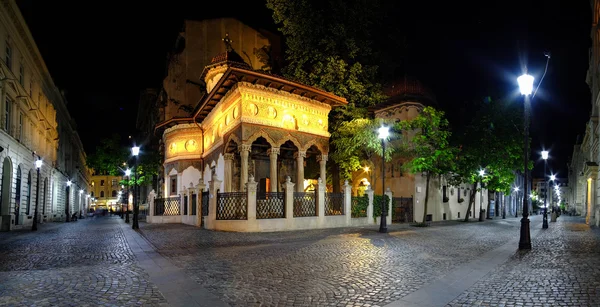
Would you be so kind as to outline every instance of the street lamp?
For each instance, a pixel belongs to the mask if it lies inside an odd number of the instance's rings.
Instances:
[[[547,195],[549,191],[549,188],[547,178],[546,179],[547,174],[546,169],[547,165],[547,161],[549,152],[545,150],[540,154],[542,154],[542,158],[544,161],[544,185],[545,189],[544,196],[544,207],[543,220],[543,224],[542,228],[545,229],[549,228],[548,227],[547,210]],[[552,178],[551,176],[551,180],[553,180]]]
[[[70,204],[70,187],[72,183],[71,180],[68,180],[66,184],[67,185],[66,192],[66,206],[65,210],[66,214],[66,222],[70,222],[70,213],[69,208]]]
[[[485,170],[481,169],[479,172],[479,176],[481,177],[480,182],[480,208],[479,221],[481,222],[484,220],[483,215],[482,204],[483,198],[482,194],[483,190],[483,186],[482,181],[485,174]]]
[[[129,219],[128,204],[129,199],[128,197],[129,191],[129,187],[127,190],[126,204],[125,211],[125,222],[128,223],[129,223]],[[128,167],[125,172],[125,176],[127,177],[127,181],[129,182],[131,174],[131,171]]]
[[[39,194],[40,178],[40,172],[42,165],[42,160],[38,158],[39,159],[35,161],[35,166],[37,174],[36,198],[34,213],[32,228],[32,231],[37,231],[38,215]]]
[[[529,192],[528,185],[528,155],[529,131],[530,103],[530,95],[532,95],[534,78],[526,73],[517,78],[521,94],[524,95],[524,171],[524,196]],[[528,201],[525,196],[523,199],[523,216],[521,220],[521,224],[519,245],[519,249],[531,249],[530,226],[528,207]]]
[[[515,211],[515,217],[518,217],[518,208],[517,208],[519,193],[518,194],[519,190],[519,187],[514,187],[513,189],[516,195],[515,196],[515,207],[514,205]]]
[[[387,226],[385,204],[385,141],[389,135],[389,127],[380,127],[378,130],[379,135],[377,137],[381,139],[382,145],[382,200],[381,209],[380,226],[379,233],[387,233]]]
[[[132,148],[132,154],[135,158],[135,174],[136,172],[134,183],[134,187],[133,208],[134,212],[133,213],[133,218],[132,229],[139,229],[139,210],[138,195],[138,190],[139,190],[137,182],[139,174],[138,165],[138,158],[140,150],[140,147],[136,146],[135,146],[133,147]]]

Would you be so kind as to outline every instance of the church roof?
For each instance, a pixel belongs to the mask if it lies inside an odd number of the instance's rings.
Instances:
[[[395,105],[408,102],[419,103],[428,106],[433,106],[438,104],[435,96],[431,90],[420,82],[418,79],[404,75],[404,77],[391,82],[384,89],[384,93],[388,96],[387,100],[371,108],[373,111],[383,109]]]

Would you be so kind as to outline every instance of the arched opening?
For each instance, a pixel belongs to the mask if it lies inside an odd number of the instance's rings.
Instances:
[[[110,196],[114,197],[112,198],[117,197],[117,192],[118,191],[114,190],[112,191],[112,195]]]
[[[22,175],[21,172],[21,168],[19,165],[17,169],[16,180],[15,203],[15,225],[19,225],[20,212],[21,200],[21,179]]]
[[[31,215],[31,201],[32,183],[32,177],[31,172],[32,171],[28,172],[27,185],[27,194],[26,213],[27,215]]]
[[[11,193],[12,175],[12,164],[9,158],[5,157],[3,162],[1,182],[0,209],[1,219],[2,223],[0,226],[0,230],[6,231],[10,230],[10,219],[11,221],[10,212]]]
[[[43,190],[42,192],[43,196],[41,199],[42,210],[42,214],[45,215],[46,213],[46,206],[47,196],[48,182],[48,178],[45,178],[44,181]]]
[[[313,144],[306,152],[306,156],[304,164],[304,192],[314,191],[318,185],[318,180],[321,175],[320,172],[319,156],[322,154],[318,148]]]
[[[100,198],[104,198],[105,194],[104,196],[104,191],[101,191],[100,194]]]
[[[232,192],[239,191],[240,186],[241,164],[241,159],[240,154],[238,148],[239,144],[233,140],[230,140],[227,144],[224,151],[225,165],[224,164],[225,170],[225,185],[224,183],[225,192]]]
[[[254,175],[255,181],[258,182],[258,188],[257,193],[262,193],[271,192],[271,180],[276,180],[276,178],[270,178],[270,169],[271,165],[270,158],[270,150],[272,146],[264,137],[260,137],[252,143],[251,147],[249,165],[249,173]]]
[[[292,141],[288,140],[280,146],[280,152],[278,164],[279,164],[279,182],[281,183],[285,182],[285,177],[290,176],[292,182],[296,183],[296,191],[304,191],[303,184],[303,172],[301,175],[302,178],[298,179],[298,159],[299,149]],[[302,162],[301,167],[304,168],[304,162]],[[301,155],[303,161],[303,156]]]

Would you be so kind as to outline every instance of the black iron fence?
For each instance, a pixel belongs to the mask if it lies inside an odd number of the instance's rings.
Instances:
[[[264,192],[257,194],[256,207],[256,219],[285,218],[285,193],[281,192]]]
[[[344,193],[325,193],[324,199],[325,205],[324,210],[325,208],[325,215],[344,215]]]
[[[357,197],[351,197],[351,218],[367,217],[368,198],[365,194],[365,196]]]
[[[228,192],[226,193],[217,193],[217,205],[216,220],[247,220],[247,192]]]
[[[154,214],[157,216],[161,216],[163,215],[167,216],[180,215],[180,196],[165,198],[156,198],[154,202],[155,210]]]
[[[410,223],[414,222],[413,205],[413,197],[396,197],[392,199],[393,206],[392,217],[392,222],[406,223]]]
[[[314,192],[294,192],[293,196],[294,204],[293,209],[293,217],[302,217],[315,216],[317,215],[316,208],[316,196]]]
[[[201,195],[202,209],[202,216],[208,216],[209,210],[209,192],[207,191],[203,191]]]

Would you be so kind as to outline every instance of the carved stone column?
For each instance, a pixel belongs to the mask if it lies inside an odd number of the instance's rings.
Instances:
[[[297,174],[296,191],[299,192],[304,192],[304,159],[306,156],[306,151],[299,151],[294,154],[295,159],[296,157],[297,165]]]
[[[321,155],[317,156],[317,161],[319,162],[320,166],[320,177],[322,180],[322,181],[326,183],[326,163],[328,159],[328,155]]]
[[[233,190],[232,184],[233,172],[233,164],[234,154],[232,153],[227,153],[225,154],[224,155],[224,188],[225,192],[232,192]]]
[[[238,147],[239,153],[240,151],[241,163],[240,185],[240,191],[245,191],[246,189],[246,185],[248,178],[248,170],[249,154],[251,150],[251,145],[243,144]]]
[[[277,166],[277,162],[278,156],[280,153],[280,148],[276,147],[268,150],[268,154],[270,158],[270,191],[273,192],[277,192],[278,188]]]

